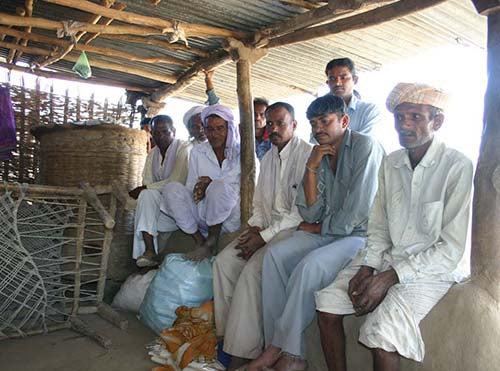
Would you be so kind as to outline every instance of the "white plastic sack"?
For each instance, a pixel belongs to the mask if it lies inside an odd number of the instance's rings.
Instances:
[[[139,312],[139,319],[158,334],[163,330],[171,327],[176,318],[175,310],[180,306],[196,307],[213,298],[212,277],[212,261],[207,259],[200,262],[195,262],[184,259],[184,254],[169,254],[162,263],[149,287]]]
[[[156,269],[149,271],[145,274],[134,273],[127,278],[114,298],[112,303],[112,307],[123,310],[138,313],[142,302],[149,286],[157,271]]]

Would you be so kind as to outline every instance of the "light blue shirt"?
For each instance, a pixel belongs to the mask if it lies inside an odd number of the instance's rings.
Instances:
[[[373,129],[376,124],[380,121],[380,116],[381,112],[375,104],[362,101],[353,95],[347,107],[347,113],[350,119],[349,126],[350,129],[357,132],[368,135],[373,135]]]
[[[296,201],[300,214],[307,223],[322,223],[321,236],[336,236],[340,238],[346,236],[366,236],[367,224],[369,212],[377,190],[377,175],[380,165],[385,153],[380,144],[370,137],[347,129],[344,136],[341,146],[338,150],[338,157],[336,173],[335,175],[330,167],[328,157],[324,156],[317,171],[317,183],[318,195],[315,203],[307,207],[303,183],[300,185]]]

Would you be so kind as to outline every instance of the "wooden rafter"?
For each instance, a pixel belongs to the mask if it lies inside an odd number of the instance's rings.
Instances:
[[[123,11],[122,12],[104,7],[86,0],[43,0],[47,2],[65,6],[87,12],[115,19],[132,24],[143,25],[162,29],[161,33],[174,32],[175,23],[161,18],[141,15],[135,13]],[[191,36],[210,37],[232,37],[239,38],[243,37],[247,34],[243,32],[229,30],[211,26],[179,22],[187,37]]]
[[[80,31],[74,35],[73,40],[75,42],[67,46],[61,51],[52,57],[40,63],[40,67],[47,66],[58,61],[62,59],[73,50],[74,46],[87,32],[85,31]],[[97,24],[102,17],[99,15],[95,15],[90,18],[89,23],[92,24]],[[104,6],[107,8],[113,6],[115,0],[103,0]]]
[[[138,68],[115,63],[92,59],[93,60],[89,60],[91,67],[95,67],[110,70],[131,74],[170,84],[176,84],[176,77],[151,72],[143,69]],[[54,55],[54,51],[50,51],[45,49],[32,47],[27,47],[12,43],[0,42],[0,47],[3,47],[13,49],[20,50],[26,53],[49,56],[50,57]],[[63,59],[68,61],[75,62],[79,59],[77,55],[68,54]]]
[[[385,5],[388,3],[392,3],[396,0],[368,0],[364,1],[354,0],[336,0],[330,5],[326,5],[316,9],[297,15],[290,19],[282,21],[264,28],[256,32],[254,39],[258,40],[262,38],[274,38],[302,29],[322,23],[335,20],[337,18],[358,11],[364,11],[376,6]]]
[[[130,84],[122,83],[107,79],[103,78],[92,77],[86,80],[83,80],[75,75],[61,72],[54,72],[37,69],[32,69],[2,62],[0,62],[0,66],[8,69],[43,77],[48,78],[60,79],[62,80],[80,82],[103,85],[114,87],[121,88],[134,91],[142,91],[147,92],[151,90],[150,88],[143,87]]]
[[[175,93],[183,90],[193,83],[200,72],[204,70],[212,70],[230,62],[232,57],[226,51],[222,50],[215,53],[209,57],[198,62],[180,76],[175,84],[163,87],[157,90],[151,95],[151,99],[155,102],[160,102],[171,96]]]
[[[177,43],[172,43],[154,38],[150,38],[138,36],[130,35],[104,34],[100,36],[103,38],[119,40],[141,44],[145,44],[158,46],[170,50],[180,50],[187,51],[202,57],[208,57],[210,53],[200,49],[192,47],[188,47],[183,44]]]
[[[78,32],[83,31],[95,33],[118,34],[147,35],[157,35],[161,34],[161,30],[157,28],[125,25],[108,26],[104,25],[84,23],[80,22],[80,24],[72,29],[75,33]],[[64,27],[62,22],[49,20],[48,19],[33,17],[28,20],[23,17],[14,16],[4,13],[0,13],[0,23],[5,25],[25,27],[31,25],[32,27],[58,31]]]
[[[377,8],[363,13],[341,19],[327,24],[298,31],[270,40],[268,47],[272,48],[301,42],[323,37],[337,33],[361,29],[369,27],[395,19],[403,17],[407,15],[436,5],[447,0],[401,0],[395,3]]]
[[[28,17],[32,17],[33,11],[33,6],[34,0],[25,0],[25,7],[24,5],[25,12],[25,16]],[[18,59],[22,56],[22,52],[20,50],[15,56],[14,54],[13,62],[15,63],[16,59]],[[27,46],[28,44],[28,39],[24,39],[20,41],[22,46]],[[27,26],[26,28],[25,26],[25,32],[30,33],[32,29],[32,27],[31,26]]]
[[[72,44],[71,42],[59,39],[49,37],[33,33],[29,34],[25,32],[6,27],[0,26],[0,34],[3,34],[13,36],[17,38],[25,38],[33,41],[59,46],[65,48],[72,45],[76,51],[77,50],[113,57],[117,57],[129,60],[155,64],[156,63],[164,63],[181,65],[187,67],[193,66],[192,62],[181,60],[177,58],[161,56],[153,57],[148,57],[138,56],[130,53],[119,51],[114,49],[82,44]]]
[[[101,33],[94,33],[86,35],[85,40],[82,42],[87,45],[101,35]],[[117,3],[112,6],[112,9],[114,9],[118,11],[121,11],[126,8],[126,4],[122,3]],[[107,26],[111,24],[114,20],[113,18],[104,18],[102,24]]]
[[[306,9],[311,10],[317,8],[317,5],[314,4],[304,0],[280,0],[281,3],[288,5],[293,5]]]
[[[23,7],[16,7],[16,14],[20,17],[24,17],[26,14],[26,9]],[[16,50],[10,50],[8,55],[7,60],[8,63],[12,63],[14,61],[15,53],[16,55]],[[15,41],[16,45],[20,40],[16,38]]]

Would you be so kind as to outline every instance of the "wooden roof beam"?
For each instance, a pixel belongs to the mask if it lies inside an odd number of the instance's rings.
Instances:
[[[25,0],[25,4],[24,8],[26,13],[25,16],[28,17],[32,17],[33,11],[33,6],[34,0]],[[18,59],[22,56],[22,52],[18,51],[14,57],[13,60],[14,64],[17,58]],[[26,46],[28,45],[28,40],[26,39],[22,39],[21,41],[21,45]],[[27,26],[26,28],[25,26],[25,32],[30,33],[32,29],[32,27],[31,26]]]
[[[358,0],[330,0],[329,4],[298,15],[290,19],[285,20],[264,28],[258,31],[255,36],[256,41],[262,38],[275,38],[289,33],[325,22],[334,20],[340,16],[362,9],[368,9],[376,5],[381,5],[394,2],[396,0],[368,0],[364,1]]]
[[[28,33],[6,27],[0,26],[0,34],[8,35],[20,38],[25,38],[34,41],[62,47],[74,46],[74,49],[92,53],[114,57],[117,57],[129,60],[152,64],[159,63],[163,63],[181,65],[187,67],[193,66],[193,62],[181,60],[177,58],[160,56],[150,57],[143,57],[109,48],[99,47],[91,45],[79,44],[75,45],[68,41],[49,37],[33,33],[28,34]]]
[[[47,66],[58,61],[68,54],[74,49],[74,45],[88,32],[84,31],[76,33],[73,39],[73,43],[67,46],[61,51],[52,57],[40,63],[41,67]],[[92,24],[97,24],[102,17],[99,15],[95,15],[90,18],[89,23]],[[106,7],[110,7],[114,5],[115,0],[103,0],[104,6]]]
[[[125,25],[107,26],[105,25],[85,23],[79,22],[83,24],[77,26],[72,29],[75,33],[82,31],[97,33],[116,34],[148,35],[160,35],[162,31],[157,28]],[[4,13],[0,13],[0,24],[23,27],[31,25],[32,27],[56,31],[63,28],[63,22],[48,20],[48,19],[33,17],[29,19]]]
[[[189,69],[179,76],[175,84],[163,87],[155,91],[151,96],[151,100],[154,102],[162,102],[168,97],[173,95],[178,92],[182,91],[193,83],[200,72],[204,70],[211,70],[231,62],[231,58],[228,52],[224,50],[220,50],[209,57],[196,63]]]
[[[440,4],[447,0],[400,0],[400,1],[349,17],[343,18],[327,24],[301,30],[270,40],[267,47],[272,48],[316,39],[343,32],[362,29],[386,22],[395,19],[403,17],[415,12]]]
[[[116,71],[139,76],[153,80],[171,84],[175,84],[177,80],[175,77],[148,71],[138,68],[110,62],[91,59],[89,62],[90,66],[104,69]],[[53,56],[55,52],[44,49],[32,47],[27,47],[12,43],[0,42],[0,47],[3,47],[12,49],[21,50],[26,53],[40,55]],[[79,59],[77,55],[68,54],[63,59],[68,61],[75,62]]]
[[[102,34],[101,38],[113,39],[118,40],[126,41],[135,43],[152,45],[161,47],[168,50],[181,50],[189,52],[197,55],[203,57],[209,57],[210,53],[200,49],[191,47],[188,47],[183,44],[177,43],[169,43],[169,42],[153,38],[149,38],[140,36],[129,35],[107,34]]]
[[[69,7],[83,11],[115,19],[132,24],[143,25],[161,29],[163,33],[174,32],[175,23],[171,21],[156,17],[145,16],[130,12],[122,12],[104,7],[86,0],[44,0],[44,1],[55,4]],[[194,36],[207,37],[243,37],[247,35],[245,32],[235,31],[220,28],[211,26],[179,22],[178,24],[184,30],[186,37]]]
[[[15,49],[11,49],[7,57],[7,61],[8,63],[12,63],[14,61],[15,53],[16,55],[16,51]],[[23,7],[16,7],[16,14],[20,17],[24,17],[26,14],[26,9]],[[17,37],[14,42],[17,44],[20,41]]]
[[[85,40],[82,42],[87,45],[101,35],[101,33],[92,33],[87,35],[86,34]],[[121,11],[126,8],[126,4],[122,3],[117,3],[112,6],[112,9],[119,11]],[[113,18],[104,18],[102,24],[107,26],[111,24],[114,20]]]
[[[119,82],[112,80],[101,78],[92,77],[86,80],[83,80],[79,77],[73,74],[69,74],[60,72],[54,72],[37,69],[32,69],[2,62],[0,62],[0,66],[8,69],[24,73],[32,74],[38,76],[69,81],[84,83],[103,85],[114,87],[121,88],[133,91],[137,91],[148,92],[153,89],[149,88]]]

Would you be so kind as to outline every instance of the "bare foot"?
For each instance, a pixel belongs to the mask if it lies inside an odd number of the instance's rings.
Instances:
[[[154,251],[150,250],[146,250],[143,255],[137,258],[136,263],[137,266],[141,268],[144,267],[158,266],[160,260],[158,256]]]
[[[251,361],[250,359],[233,356],[231,356],[231,360],[229,365],[227,369],[229,371],[234,371],[239,368]]]
[[[203,244],[203,245],[196,248],[192,251],[186,254],[185,257],[186,259],[194,261],[200,261],[206,258],[211,258],[212,255],[210,247],[205,244]]]
[[[273,368],[276,371],[305,371],[307,368],[307,362],[304,360],[296,356],[292,356],[287,354],[283,354],[280,358],[275,364]]]
[[[271,345],[265,349],[265,350],[260,356],[249,363],[246,368],[247,371],[261,371],[265,367],[271,367],[277,362],[281,355],[281,348]]]

